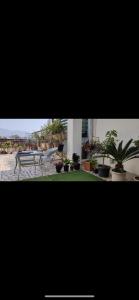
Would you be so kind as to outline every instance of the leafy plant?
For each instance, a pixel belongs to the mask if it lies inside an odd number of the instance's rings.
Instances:
[[[106,137],[104,141],[102,143],[102,150],[104,153],[107,152],[108,147],[112,144],[116,145],[117,140],[118,142],[117,136],[118,138],[118,134],[116,130],[110,130],[112,131],[107,131],[106,135],[104,136]]]
[[[20,145],[18,149],[19,152],[23,151],[23,146]]]
[[[63,166],[63,164],[60,160],[60,162],[58,162],[54,165],[57,166]]]
[[[118,142],[118,138],[117,140],[118,135],[117,131],[113,129],[114,130],[107,131],[106,136],[105,134],[105,139],[100,145],[100,153],[106,154],[108,153],[108,149],[111,144],[114,144],[116,147],[116,142]],[[107,157],[108,159],[108,156],[104,156],[106,157],[103,157],[103,166],[104,164],[104,158]]]
[[[65,165],[68,165],[72,162],[68,159],[65,159],[64,162]]]
[[[61,162],[56,163],[55,167],[56,165],[56,170],[59,174],[61,172],[63,165],[64,164],[60,161]]]
[[[56,142],[58,143],[63,141],[65,137],[64,136],[65,128],[61,121],[59,119],[55,119],[57,120],[54,120],[52,124],[49,124],[42,126],[41,131],[41,137],[45,138],[46,139],[47,139],[52,142]]]
[[[131,138],[123,148],[123,140],[121,141],[117,147],[113,141],[107,148],[107,152],[104,154],[102,154],[102,157],[108,157],[113,159],[117,162],[116,163],[114,171],[122,173],[123,171],[124,173],[124,168],[123,164],[126,162],[135,158],[139,158],[139,149],[135,146],[130,146],[133,141]]]
[[[95,158],[93,158],[89,160],[90,164],[94,167],[98,166],[97,165],[97,159]]]
[[[72,159],[74,163],[79,163],[80,157],[80,156],[76,154],[78,153],[73,153]]]
[[[139,140],[135,140],[134,143],[137,148],[139,148]]]

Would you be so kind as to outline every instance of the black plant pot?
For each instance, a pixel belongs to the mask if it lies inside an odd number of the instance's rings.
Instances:
[[[75,163],[74,166],[75,171],[76,170],[80,170],[80,163]]]
[[[61,173],[62,167],[63,166],[56,166],[56,169],[57,173]]]
[[[101,177],[105,177],[105,178],[109,177],[110,169],[110,167],[105,165],[99,165],[98,168],[98,175]]]
[[[92,171],[96,174],[98,174],[98,168],[97,168]]]
[[[59,144],[58,149],[59,152],[63,152],[64,145],[63,144]]]
[[[0,154],[9,154],[4,150],[0,152],[2,153]]]
[[[69,165],[64,165],[64,171],[67,172],[69,171]]]
[[[74,166],[72,164],[70,167],[70,171],[73,171],[74,170]]]

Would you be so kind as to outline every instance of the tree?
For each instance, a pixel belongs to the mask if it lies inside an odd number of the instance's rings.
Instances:
[[[64,134],[65,130],[64,126],[59,119],[55,119],[57,120],[54,120],[52,124],[49,124],[42,126],[41,131],[41,136],[47,139],[47,138],[52,142],[58,142],[58,143],[63,141],[64,139]]]
[[[1,144],[1,148],[4,153],[7,154],[8,153],[8,149],[11,147],[11,143],[9,142],[5,142]]]
[[[37,140],[35,141],[39,140],[40,137],[38,133],[37,132],[33,132],[35,133],[32,133],[32,139]]]

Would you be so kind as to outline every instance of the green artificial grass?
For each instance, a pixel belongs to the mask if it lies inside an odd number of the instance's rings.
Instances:
[[[56,175],[43,176],[35,178],[27,179],[23,181],[103,181],[102,179],[92,174],[84,172],[85,171],[71,171],[73,172],[64,173],[54,174]]]

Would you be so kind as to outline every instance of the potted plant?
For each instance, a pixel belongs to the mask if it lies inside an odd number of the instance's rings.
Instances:
[[[72,159],[73,161],[73,165],[75,170],[80,170],[80,165],[79,160],[80,162],[80,156],[77,155],[77,153],[73,153]]]
[[[62,167],[63,167],[63,163],[61,161],[56,164],[56,169],[57,173],[61,173]]]
[[[70,161],[70,171],[73,171],[74,169],[74,162],[72,161]]]
[[[92,151],[92,146],[89,142],[88,140],[87,142],[82,145],[82,159],[87,159],[89,154],[90,154],[91,149]]]
[[[58,152],[63,152],[64,144],[63,145],[62,143],[58,145]]]
[[[69,159],[65,159],[64,162],[64,171],[67,172],[69,171],[70,160]]]
[[[82,149],[82,159],[87,159],[88,152],[86,146],[86,144],[83,144]]]
[[[123,148],[123,142],[122,140],[116,148],[115,143],[111,143],[111,145],[109,145],[108,150],[107,148],[109,158],[115,159],[116,163],[115,167],[112,171],[112,181],[125,181],[126,179],[126,172],[123,165],[124,163],[135,158],[139,158],[139,149],[135,146],[130,146],[133,141],[131,138]]]
[[[92,170],[96,169],[97,164],[97,160],[94,158],[92,158],[84,162],[83,163],[83,167],[85,171],[94,171]]]
[[[99,164],[98,167],[98,175],[101,177],[108,178],[110,174],[110,166],[103,164]]]
[[[102,155],[103,159],[103,164],[99,164],[98,167],[98,174],[100,177],[104,177],[105,178],[109,177],[110,171],[110,166],[105,164],[104,165],[104,160],[105,158],[109,158],[108,155],[108,149],[111,144],[114,144],[116,147],[117,137],[118,135],[116,130],[110,130],[112,131],[108,131],[105,136],[105,140],[101,143],[100,148],[100,153],[104,155]]]
[[[19,146],[18,151],[19,153],[23,151],[23,146]]]
[[[2,143],[1,147],[2,149],[1,154],[7,154],[7,150],[6,152],[7,147],[7,143],[5,142],[6,143]]]

